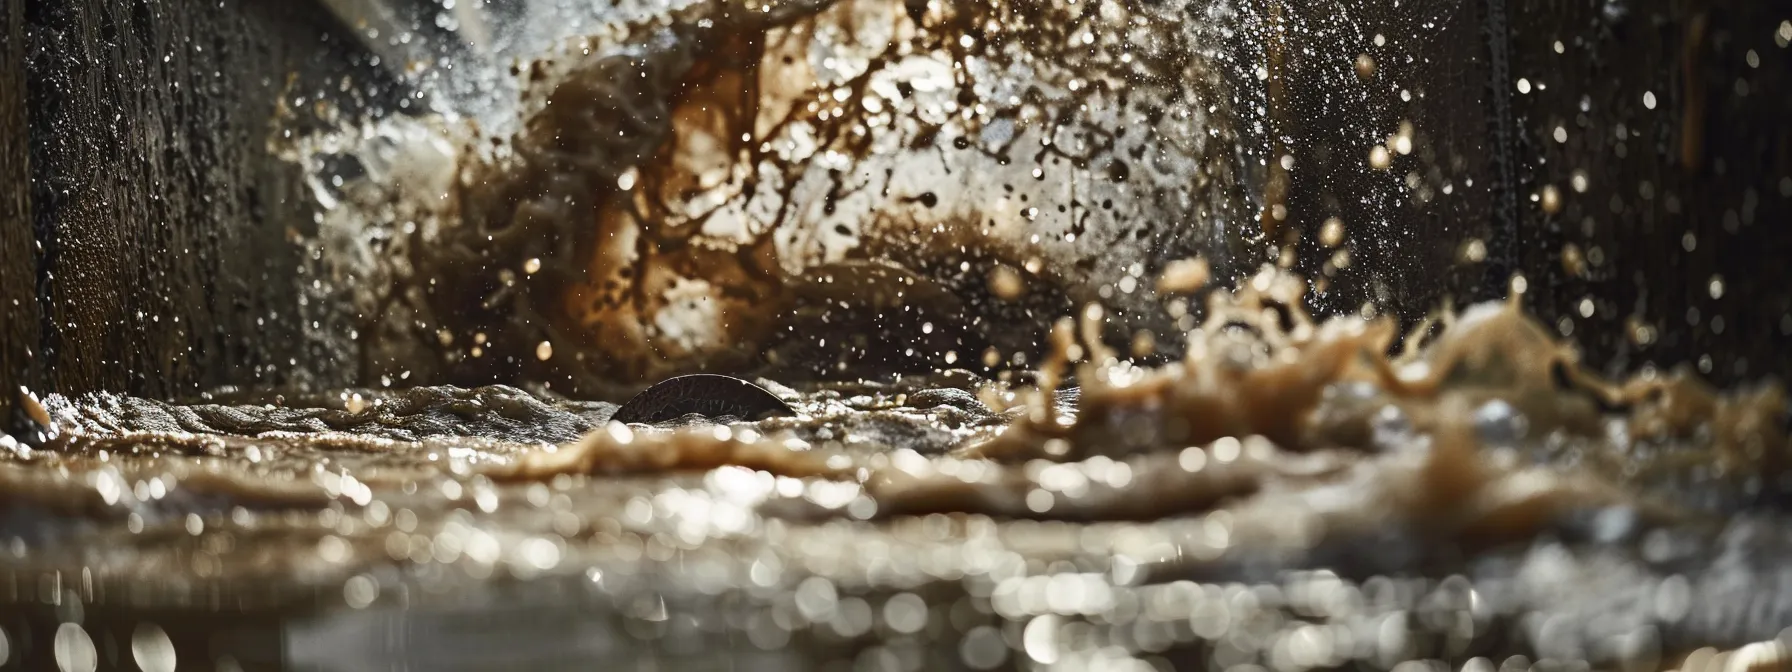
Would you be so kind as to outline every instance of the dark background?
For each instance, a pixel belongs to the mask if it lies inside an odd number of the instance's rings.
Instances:
[[[270,156],[267,142],[280,95],[315,101],[326,88],[352,110],[372,103],[359,94],[386,87],[355,44],[325,12],[305,3],[90,0],[48,2],[8,0],[0,8],[0,380],[7,406],[21,384],[36,392],[121,391],[159,397],[186,395],[223,386],[342,385],[355,375],[306,341],[298,289],[302,282],[300,237],[316,229],[298,169]]]
[[[1295,26],[1288,50],[1289,111],[1281,127],[1297,160],[1288,199],[1307,250],[1327,217],[1340,217],[1351,233],[1354,261],[1321,304],[1351,310],[1385,286],[1385,296],[1410,319],[1449,295],[1482,299],[1504,296],[1511,274],[1522,271],[1529,286],[1525,301],[1545,322],[1580,343],[1586,360],[1613,373],[1683,363],[1724,384],[1787,375],[1790,361],[1781,351],[1792,332],[1788,263],[1792,253],[1792,80],[1792,51],[1775,34],[1792,15],[1787,3],[1587,0],[1408,0],[1396,11],[1391,2],[1348,5],[1354,16],[1339,20],[1335,3],[1290,3]],[[1396,156],[1389,172],[1364,170],[1370,138],[1392,133],[1402,119],[1412,120],[1419,134],[1411,157]],[[1346,54],[1369,53],[1379,65],[1373,79],[1363,83]],[[1471,239],[1483,243],[1486,261],[1466,264],[1460,253]],[[1433,194],[1428,203],[1404,186],[1414,173]],[[1542,195],[1550,187],[1559,195],[1559,208],[1546,213]],[[1312,271],[1326,255],[1302,255],[1302,266]],[[1586,176],[1584,193],[1573,186],[1576,172]],[[1710,289],[1714,275],[1723,280],[1718,299]],[[1636,338],[1639,325],[1654,337]]]
[[[1348,224],[1352,262],[1315,303],[1347,311],[1374,297],[1415,318],[1445,297],[1502,296],[1511,272],[1522,269],[1530,285],[1528,301],[1546,322],[1573,335],[1593,363],[1613,370],[1690,362],[1723,383],[1788,373],[1780,346],[1791,332],[1787,218],[1792,209],[1791,54],[1774,33],[1792,14],[1781,3],[1551,0],[1453,0],[1418,12],[1365,2],[1344,22],[1330,3],[1265,3],[1260,10],[1297,29],[1267,43],[1276,55],[1265,146],[1285,147],[1297,166],[1287,177],[1285,235],[1298,235],[1303,269],[1317,274],[1326,254],[1312,254],[1321,222],[1334,215]],[[10,0],[0,8],[0,387],[0,406],[11,406],[18,385],[43,393],[105,389],[159,397],[182,396],[223,386],[361,385],[351,357],[336,357],[306,335],[320,308],[301,304],[303,237],[316,227],[297,169],[270,156],[267,144],[278,99],[315,101],[325,90],[355,92],[349,107],[390,104],[366,92],[388,90],[345,33],[313,5],[250,1]],[[1391,133],[1404,118],[1419,130],[1417,149],[1384,172],[1363,170],[1370,137]],[[1372,54],[1379,68],[1367,81],[1353,71],[1353,54]],[[1561,207],[1551,214],[1532,196],[1555,187]],[[1462,263],[1462,248],[1481,240],[1487,259]],[[1639,324],[1654,327],[1655,340],[1633,338]],[[1588,176],[1585,193],[1571,187],[1577,169]],[[1721,299],[1709,290],[1714,273],[1724,279]],[[1519,78],[1544,85],[1520,92]]]

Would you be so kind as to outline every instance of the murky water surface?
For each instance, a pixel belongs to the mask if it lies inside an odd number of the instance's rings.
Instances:
[[[695,666],[779,669],[844,661],[877,669],[986,668],[1027,664],[1381,669],[1406,660],[1564,660],[1633,670],[1661,666],[1704,646],[1735,647],[1777,636],[1792,612],[1786,563],[1784,393],[1772,387],[1719,396],[1683,377],[1647,376],[1614,385],[1589,376],[1514,305],[1481,305],[1452,317],[1428,346],[1389,360],[1390,323],[1350,317],[1314,324],[1293,301],[1298,282],[1268,270],[1236,294],[1212,294],[1213,318],[1191,333],[1187,357],[1154,369],[1132,367],[1063,320],[1036,386],[987,381],[964,372],[794,389],[761,381],[798,413],[751,423],[693,415],[656,425],[609,423],[616,405],[537,396],[511,387],[417,389],[175,404],[112,396],[45,400],[48,431],[36,447],[9,442],[0,471],[5,501],[0,597],[87,627],[77,635],[15,620],[8,636],[63,647],[71,637],[122,656],[123,632],[212,632],[211,656],[261,656],[277,640],[287,663],[350,670],[371,659],[450,667],[486,656],[543,661],[601,658]],[[249,612],[234,632],[183,614]],[[1073,369],[1078,389],[1053,391]]]

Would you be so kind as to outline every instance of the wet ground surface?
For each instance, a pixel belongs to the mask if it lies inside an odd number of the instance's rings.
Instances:
[[[982,669],[1028,667],[1156,669],[1388,669],[1410,661],[1459,669],[1666,669],[1707,646],[1725,650],[1779,637],[1792,620],[1792,542],[1777,470],[1784,432],[1735,409],[1776,396],[1694,394],[1666,384],[1593,417],[1590,436],[1572,413],[1545,413],[1591,393],[1553,386],[1545,403],[1527,400],[1522,363],[1484,334],[1504,318],[1466,315],[1417,360],[1457,372],[1449,389],[1395,393],[1397,378],[1372,386],[1345,370],[1301,382],[1315,393],[1283,419],[1302,432],[1209,430],[1183,404],[1238,398],[1240,423],[1307,389],[1246,381],[1280,393],[1255,401],[1247,388],[1204,388],[1216,370],[1268,375],[1321,370],[1308,356],[1351,341],[1334,328],[1291,335],[1198,329],[1211,355],[1155,370],[1078,364],[1082,386],[1049,395],[956,372],[794,389],[761,379],[795,414],[750,422],[692,414],[655,424],[610,423],[616,403],[569,401],[503,386],[226,398],[184,405],[113,396],[43,400],[41,435],[7,442],[0,463],[0,591],[7,656],[28,666],[252,669],[468,669],[513,664],[545,669],[602,662],[635,669]],[[1499,386],[1473,387],[1446,355],[1469,342],[1504,354],[1477,374]],[[1645,434],[1672,401],[1706,413],[1681,430]],[[1222,355],[1231,345],[1271,342],[1291,354],[1246,365]],[[1065,339],[1038,378],[1048,391],[1068,356]],[[1463,413],[1431,416],[1424,410],[1492,396]],[[1607,450],[1631,456],[1608,470]],[[1733,442],[1748,459],[1728,467]]]

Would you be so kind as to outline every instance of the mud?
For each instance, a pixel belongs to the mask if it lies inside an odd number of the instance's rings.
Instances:
[[[1210,319],[1188,335],[1187,355],[1162,367],[1138,368],[1063,320],[1036,387],[952,374],[794,388],[763,380],[796,414],[749,422],[692,415],[653,425],[608,422],[615,405],[539,396],[513,388],[432,388],[178,405],[116,396],[43,400],[50,426],[36,447],[9,440],[0,475],[12,599],[43,599],[40,577],[81,575],[80,602],[145,609],[174,607],[198,591],[246,608],[298,614],[406,603],[426,613],[473,594],[528,592],[508,579],[580,587],[543,604],[587,605],[572,612],[616,628],[627,650],[697,660],[662,629],[683,622],[697,642],[711,636],[799,646],[783,663],[804,666],[900,651],[956,669],[1113,658],[1219,667],[1251,661],[1278,669],[1385,668],[1409,660],[1580,660],[1602,668],[1655,669],[1706,646],[1730,648],[1774,638],[1792,619],[1785,567],[1786,401],[1777,385],[1719,395],[1686,377],[1649,374],[1612,384],[1577,369],[1569,346],[1549,338],[1513,301],[1442,315],[1425,343],[1394,356],[1389,322],[1345,316],[1318,322],[1299,309],[1299,281],[1269,268],[1237,291],[1209,293]],[[1074,368],[1078,388],[1054,389]]]
[[[1244,191],[1252,164],[1237,146],[1235,100],[1216,70],[1230,55],[1220,28],[1186,19],[1193,7],[954,3],[915,9],[889,0],[788,3],[697,2],[574,40],[515,69],[524,89],[513,130],[491,134],[469,119],[403,119],[289,142],[284,154],[311,167],[332,207],[319,238],[321,274],[337,281],[330,299],[354,305],[363,320],[356,330],[368,377],[434,382],[545,381],[568,393],[608,396],[682,372],[742,372],[788,380],[845,379],[887,372],[1028,370],[1041,354],[1051,320],[1093,300],[1111,307],[1116,332],[1170,333],[1177,319],[1162,312],[1148,281],[1168,262],[1204,250],[1226,250],[1215,273],[1230,273],[1231,250],[1250,258],[1256,251],[1222,229],[1228,217],[1256,217]],[[336,188],[331,160],[366,166]],[[998,292],[987,280],[1000,267],[1017,282]],[[552,358],[534,356],[541,342],[553,343]]]

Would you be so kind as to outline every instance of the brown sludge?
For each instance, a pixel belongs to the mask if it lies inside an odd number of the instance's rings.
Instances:
[[[370,227],[392,227],[390,252],[381,253],[364,303],[370,369],[445,381],[552,379],[557,389],[588,396],[681,373],[766,368],[790,374],[874,367],[926,371],[948,350],[968,360],[989,349],[1011,354],[1037,345],[1044,317],[1105,297],[1130,326],[1167,334],[1175,325],[1141,292],[1111,295],[1115,283],[1145,274],[1121,249],[1155,266],[1147,250],[1182,256],[1210,246],[1216,219],[1247,206],[1235,183],[1234,129],[1247,122],[1208,104],[1231,95],[1176,7],[1139,7],[1093,14],[1076,5],[953,3],[930,9],[888,0],[757,2],[700,2],[577,41],[517,70],[525,83],[518,132],[499,138],[468,131],[432,225],[398,230],[374,203]],[[1064,198],[1056,183],[1090,169],[1103,177]],[[815,39],[832,43],[834,57],[812,57]],[[1005,73],[1023,70],[1034,82],[1018,89]],[[826,341],[791,337],[807,331],[846,335]],[[988,282],[995,268],[1008,268],[1014,282]],[[533,356],[542,342],[553,343],[553,362]],[[1124,118],[1131,132],[1110,128]]]
[[[1786,398],[1775,384],[1724,396],[1686,376],[1643,376],[1614,385],[1576,368],[1572,349],[1548,337],[1513,301],[1441,314],[1389,357],[1394,328],[1386,320],[1339,316],[1318,324],[1301,310],[1299,278],[1268,268],[1233,291],[1209,289],[1207,321],[1189,334],[1185,357],[1151,369],[1127,363],[1097,337],[1098,308],[1059,323],[1036,389],[987,382],[982,397],[1023,399],[1011,410],[991,412],[970,391],[859,383],[786,394],[798,416],[719,424],[690,417],[658,426],[609,423],[615,405],[540,400],[510,387],[356,392],[355,413],[324,409],[350,397],[306,410],[278,404],[176,405],[119,397],[45,400],[55,438],[38,448],[9,444],[0,471],[0,521],[39,516],[33,527],[12,526],[15,572],[83,564],[102,584],[174,574],[234,592],[251,585],[277,596],[390,570],[432,586],[444,567],[462,567],[477,580],[500,566],[523,578],[586,566],[606,576],[667,570],[643,557],[733,574],[772,560],[848,592],[914,585],[970,587],[991,553],[1040,566],[1025,579],[1118,571],[1104,590],[1169,590],[1184,578],[1255,582],[1288,570],[1326,570],[1324,581],[1475,566],[1470,558],[1523,558],[1511,580],[1535,587],[1567,572],[1600,572],[1599,548],[1626,548],[1623,535],[1593,546],[1585,565],[1561,565],[1554,541],[1592,517],[1594,539],[1662,529],[1664,548],[1773,549],[1779,536],[1721,518],[1753,505],[1706,496],[1777,487],[1788,445],[1776,415]],[[1710,645],[1737,647],[1771,632],[1781,590],[1700,607],[1744,620],[1662,620],[1664,655]],[[1731,558],[1693,575],[1702,591],[1723,591],[1736,580],[1779,581],[1772,568],[1749,570]],[[77,559],[52,541],[62,534],[98,535],[117,557]],[[924,578],[891,579],[873,569],[908,553],[935,558]],[[1571,614],[1588,606],[1526,592],[1519,604]],[[1671,590],[1676,576],[1633,580],[1638,591]],[[1057,403],[1073,367],[1079,387],[1074,406]],[[1001,618],[1020,618],[1000,592],[989,597]],[[1601,605],[1593,584],[1561,594]],[[1497,581],[1474,589],[1508,601]],[[603,600],[636,599],[606,584]],[[1632,654],[1600,653],[1597,660],[1633,660]]]
[[[994,436],[960,447],[952,457],[863,458],[811,449],[800,441],[769,436],[743,439],[724,429],[639,435],[618,424],[555,452],[524,456],[504,477],[544,477],[563,472],[610,473],[657,469],[706,469],[733,463],[791,477],[859,478],[881,513],[969,512],[1005,516],[1081,519],[1152,518],[1239,502],[1243,513],[1265,517],[1315,515],[1302,501],[1301,490],[1349,484],[1361,492],[1357,508],[1325,513],[1324,529],[1361,532],[1390,520],[1410,520],[1447,539],[1473,546],[1525,539],[1571,510],[1629,504],[1665,521],[1684,512],[1627,484],[1709,460],[1732,477],[1776,482],[1786,465],[1787,438],[1777,419],[1786,397],[1776,384],[1724,397],[1683,374],[1608,384],[1578,367],[1573,349],[1552,339],[1513,302],[1474,306],[1459,315],[1443,314],[1440,334],[1397,358],[1387,357],[1395,329],[1386,318],[1336,317],[1318,325],[1300,308],[1301,279],[1267,268],[1236,292],[1209,294],[1209,318],[1192,334],[1184,361],[1149,370],[1118,361],[1098,340],[1076,341],[1068,322],[1059,323],[1041,387],[1012,425]],[[1511,447],[1486,446],[1474,423],[1481,408],[1503,409],[1528,437],[1561,436],[1590,443],[1583,466],[1567,469],[1523,463]],[[1636,447],[1609,444],[1603,406],[1629,409],[1624,434],[1635,442],[1705,440],[1702,448],[1648,459]],[[1065,366],[1074,360],[1082,386],[1079,408],[1072,418],[1050,401]],[[1402,445],[1376,442],[1376,418],[1403,417],[1410,433]],[[1080,484],[1063,505],[1028,495],[1062,488],[1053,481]]]

